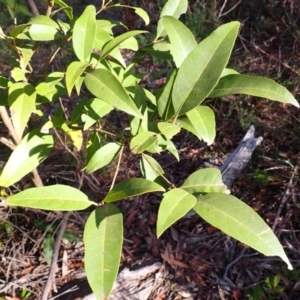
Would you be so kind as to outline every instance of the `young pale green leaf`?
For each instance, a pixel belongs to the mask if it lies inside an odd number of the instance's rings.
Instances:
[[[64,2],[61,0],[54,0],[54,3],[61,7],[70,20],[74,19],[73,18],[73,8],[69,6]]]
[[[29,38],[34,41],[50,41],[55,40],[60,38],[61,36],[59,29],[55,28],[51,26],[35,24],[34,24],[30,26],[28,33]]]
[[[234,74],[238,74],[240,73],[235,70],[230,68],[224,68],[223,70],[220,78],[230,75]]]
[[[159,207],[157,222],[157,237],[160,237],[164,231],[168,228],[187,213],[194,207],[197,202],[197,198],[184,190],[179,188],[176,188],[171,190],[164,194],[163,198]]]
[[[182,186],[179,188],[183,189],[192,194],[197,193],[214,193],[212,192],[228,193],[227,187],[223,184],[222,180],[222,176],[220,170],[215,168],[205,168],[207,169],[202,169],[198,170],[190,175],[184,182]]]
[[[98,120],[106,115],[111,111],[113,110],[113,106],[97,98],[93,98],[86,106],[86,115],[82,117],[82,121],[84,121],[85,122],[83,130],[85,131],[87,130],[95,124]]]
[[[240,200],[232,196],[218,193],[212,193],[204,196],[197,196],[198,201],[194,208],[195,212],[206,221],[215,227],[218,228],[228,235],[255,249],[256,250],[267,256],[280,256],[287,264],[289,269],[293,269],[284,251],[282,246],[273,232],[255,211]]]
[[[84,62],[75,61],[70,64],[69,65],[66,71],[65,78],[66,82],[66,86],[69,97],[75,84],[86,68],[89,64]]]
[[[19,138],[21,139],[25,128],[33,110],[34,110],[35,106],[36,96],[36,92],[35,88],[31,85],[23,82],[18,83],[10,84],[8,96],[8,101],[12,118],[13,125]]]
[[[155,181],[155,179],[159,177],[164,174],[164,171],[159,163],[152,157],[148,155],[144,154],[143,154],[140,161],[140,168],[142,173],[146,180]]]
[[[137,7],[130,6],[126,5],[118,4],[116,4],[109,7],[123,7],[131,9],[133,9],[137,15],[138,15],[144,20],[145,24],[145,25],[149,25],[150,21],[149,15],[147,13],[144,9]]]
[[[54,21],[50,18],[43,15],[38,15],[40,16],[36,16],[29,21],[28,24],[37,25],[42,25],[59,29],[59,25]]]
[[[146,132],[142,132],[140,133],[136,136],[131,139],[130,146],[131,151],[136,154],[141,153],[145,151],[149,148],[156,142],[158,138],[156,133],[147,131]]]
[[[164,27],[170,40],[171,44],[171,52],[177,68],[179,68],[184,60],[188,55],[197,45],[197,43],[191,31],[181,22],[175,18],[170,16],[164,16],[162,19]]]
[[[97,298],[98,299],[109,299],[118,272],[121,255],[123,236],[123,221],[122,214],[116,206],[112,204],[105,204],[96,208],[90,215],[86,223],[83,236],[85,249],[85,254],[84,259],[85,265],[85,269],[89,284]]]
[[[145,179],[139,178],[131,178],[133,179],[129,179],[122,181],[114,186],[112,190],[107,194],[103,201],[107,202],[111,202],[119,200],[130,197],[141,195],[146,193],[155,192],[164,192],[165,190],[163,187],[156,183]]]
[[[10,186],[18,181],[27,174],[37,167],[49,154],[53,146],[53,137],[50,135],[45,135],[41,133],[36,129],[26,135],[12,153],[9,158],[0,176],[0,186],[5,187]]]
[[[96,10],[94,5],[87,6],[82,14],[76,21],[73,29],[72,40],[74,51],[78,59],[82,62],[88,62],[94,46],[96,35],[97,28],[96,17]]]
[[[180,132],[181,127],[177,125],[172,123],[162,122],[158,122],[157,126],[158,126],[159,131],[168,139],[170,139],[175,135]]]
[[[238,32],[240,23],[238,22],[231,22],[221,26],[208,37],[199,44],[186,58],[183,62],[179,70],[175,80],[172,92],[172,100],[176,116],[184,114],[202,103],[205,98],[209,95],[218,82],[223,70],[227,64]]]
[[[166,32],[164,30],[164,26],[162,21],[162,17],[165,16],[171,16],[177,19],[183,14],[186,13],[188,6],[188,1],[186,0],[168,0],[164,6],[160,14],[157,29],[157,34],[156,39],[160,37],[161,36],[166,35]]]
[[[293,96],[286,88],[270,79],[258,76],[250,76],[238,74],[232,74],[234,75],[229,75],[222,78],[220,80],[209,96],[211,98],[224,96],[234,94],[243,94],[266,98],[272,100],[290,104],[299,107],[299,103]]]
[[[160,90],[158,90],[157,97],[158,97],[157,104],[158,111],[159,115],[164,119],[162,120],[168,121],[175,113],[172,101],[171,95],[174,82],[177,75],[177,70],[171,70],[168,75],[167,77],[167,81],[164,87]]]
[[[90,201],[86,195],[79,190],[70,186],[62,185],[56,184],[58,185],[47,186],[32,188],[27,189],[19,193],[9,197],[7,200],[7,204],[11,206],[19,206],[40,209],[60,211],[69,211],[82,210],[87,208],[92,205],[96,205],[94,202]]]
[[[110,41],[103,47],[100,59],[104,59],[110,52],[116,48],[122,43],[128,39],[136,35],[143,33],[147,33],[147,31],[137,30],[133,31],[130,31],[120,35]]]
[[[214,141],[216,135],[216,131],[215,116],[213,110],[207,106],[197,106],[197,107],[190,111],[185,114],[188,118],[194,129],[197,134],[196,136],[201,139],[202,139],[209,145],[211,145]]]
[[[120,150],[121,147],[122,146],[116,143],[112,142],[105,145],[96,151],[92,157],[91,157],[86,166],[86,174],[90,174],[99,169],[109,164],[116,156]]]
[[[140,113],[138,109],[133,102],[122,85],[118,80],[110,71],[103,69],[97,69],[90,73],[87,73],[84,82],[88,90],[94,95],[98,98],[104,101],[120,110],[132,115],[140,118],[144,117]]]

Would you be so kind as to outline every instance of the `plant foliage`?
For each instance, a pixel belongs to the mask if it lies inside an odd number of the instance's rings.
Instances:
[[[140,157],[140,167],[144,178],[130,178],[112,185],[100,205],[89,200],[85,194],[76,188],[63,185],[41,186],[22,191],[7,198],[7,205],[66,211],[87,209],[91,205],[96,207],[91,213],[86,223],[84,234],[86,272],[90,284],[98,299],[106,299],[110,296],[118,271],[123,239],[122,213],[113,202],[130,197],[153,192],[162,194],[162,200],[158,211],[157,232],[158,237],[175,222],[192,209],[205,220],[226,233],[266,255],[278,255],[292,268],[281,245],[272,231],[256,212],[238,199],[230,195],[217,169],[202,169],[191,174],[180,187],[175,187],[153,155],[167,150],[179,160],[179,152],[171,139],[182,130],[187,130],[210,145],[214,142],[216,131],[214,111],[205,104],[205,99],[238,93],[262,97],[299,107],[298,103],[289,91],[282,86],[269,79],[244,75],[226,68],[240,28],[240,22],[232,22],[222,25],[198,44],[190,31],[178,18],[187,11],[187,0],[168,0],[161,13],[157,28],[157,33],[152,45],[140,48],[136,36],[147,34],[144,30],[127,31],[122,23],[98,18],[103,11],[113,7],[122,9],[122,5],[104,2],[100,8],[89,4],[78,18],[73,18],[73,8],[60,0],[48,1],[47,15],[33,16],[22,6],[11,6],[12,1],[4,1],[13,17],[21,13],[32,18],[14,27],[6,34],[0,29],[0,36],[14,52],[14,68],[9,76],[0,75],[0,90],[7,95],[7,100],[1,102],[0,113],[3,120],[11,113],[11,124],[8,128],[14,139],[13,149],[0,177],[0,186],[7,187],[13,185],[29,173],[34,171],[49,155],[53,147],[53,134],[57,128],[66,134],[73,146],[86,158],[82,171],[89,175],[117,160],[116,175],[124,150]],[[124,47],[138,54],[145,53],[165,59],[173,59],[173,67],[169,69],[166,83],[161,90],[154,93],[139,85],[142,75],[135,72],[135,63],[126,63],[122,53]],[[58,102],[61,96],[71,97],[75,92],[81,97],[69,118],[59,107],[46,122],[41,109],[43,104]],[[129,115],[131,126],[121,132],[111,132],[104,118],[111,113]],[[63,46],[73,53],[65,72],[51,72],[51,64]],[[50,42],[57,47],[38,69],[32,68],[33,54],[42,46]],[[43,125],[31,131],[28,124],[30,117],[38,112]],[[146,12],[140,8],[132,7],[133,11],[148,24],[149,18]],[[125,33],[115,36],[113,28],[122,25]],[[63,22],[58,16],[59,10],[67,16]]]

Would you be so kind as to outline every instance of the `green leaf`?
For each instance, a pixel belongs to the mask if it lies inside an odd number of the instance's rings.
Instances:
[[[195,130],[191,133],[197,132],[196,136],[200,139],[202,139],[209,145],[211,145],[214,141],[216,135],[216,131],[215,116],[213,110],[207,106],[199,106],[186,113],[187,116],[190,122],[194,129]]]
[[[45,257],[45,259],[48,265],[51,265],[51,261],[52,261],[53,254],[54,238],[52,234],[47,234],[44,239],[43,242],[43,253]]]
[[[130,31],[120,35],[110,41],[103,47],[100,59],[104,59],[110,52],[116,48],[122,43],[133,36],[143,33],[147,33],[147,31],[137,30],[133,30],[135,31]]]
[[[51,26],[42,25],[36,24],[34,24],[30,26],[28,33],[29,38],[34,41],[50,41],[58,39],[62,36],[61,35],[58,29]]]
[[[164,87],[160,90],[158,92],[158,98],[157,103],[158,111],[159,115],[164,119],[162,120],[168,121],[175,113],[173,105],[171,96],[174,82],[177,75],[177,70],[171,70],[168,74],[167,78],[167,82]]]
[[[64,2],[61,0],[54,0],[54,3],[61,7],[61,9],[62,7],[65,13],[71,21],[73,18],[73,8],[69,6]]]
[[[5,187],[10,186],[18,181],[23,177],[30,172],[40,164],[49,154],[53,146],[53,139],[51,135],[45,135],[40,133],[38,129],[36,129],[26,135],[12,153],[9,158],[0,176],[0,186]]]
[[[162,192],[166,190],[163,187],[156,183],[145,179],[139,178],[131,178],[133,179],[128,179],[121,182],[115,185],[111,191],[107,194],[103,201],[107,202],[111,202],[119,200],[130,197],[141,195],[146,193],[155,192]]]
[[[287,264],[289,269],[293,269],[282,247],[277,238],[268,226],[255,211],[240,200],[230,195],[215,193],[214,193],[203,196],[197,196],[198,201],[194,208],[195,212],[206,221],[215,227],[221,229],[223,232],[262,253],[267,256],[271,256],[275,255],[281,257]]]
[[[176,188],[165,193],[163,198],[159,207],[157,222],[157,237],[160,237],[164,231],[168,228],[187,213],[194,207],[197,202],[196,197],[182,189]]]
[[[227,64],[238,32],[240,23],[238,22],[231,22],[221,26],[208,37],[199,44],[187,57],[183,62],[179,70],[173,86],[172,95],[173,106],[175,110],[176,116],[184,114],[197,106],[203,102],[205,98],[209,95],[218,82],[223,70]]]
[[[172,137],[178,133],[179,133],[181,128],[178,125],[170,123],[164,122],[158,122],[157,125],[159,130],[167,139],[171,139]]]
[[[75,61],[70,64],[69,65],[66,71],[65,77],[66,81],[66,86],[69,97],[75,84],[86,68],[89,64],[87,63],[76,61]]]
[[[90,174],[99,169],[109,164],[116,156],[120,150],[121,146],[119,144],[111,142],[98,149],[90,159],[87,164],[86,169],[86,174]]]
[[[157,142],[157,134],[153,132],[145,131],[147,132],[142,132],[140,133],[136,136],[132,138],[130,144],[130,148],[133,153],[141,153],[145,151],[149,148],[156,142]]]
[[[220,170],[215,168],[208,168],[204,169],[201,169],[193,173],[185,180],[183,184],[180,188],[183,189],[192,194],[197,193],[210,193],[215,192],[228,193],[227,187],[223,184],[222,180],[222,176]]]
[[[27,124],[32,112],[35,108],[36,94],[35,88],[31,85],[26,83],[21,82],[12,84],[9,88],[8,101],[12,118],[13,125],[19,138],[21,139],[25,128]]]
[[[87,161],[91,161],[90,160],[94,155],[101,147],[101,140],[99,135],[97,132],[93,132],[89,137],[89,139],[87,145],[87,158],[86,156]]]
[[[137,117],[142,118],[142,116],[132,100],[129,96],[126,91],[122,85],[118,80],[110,71],[103,69],[97,69],[92,72],[87,74],[84,81],[87,88],[90,92],[98,98],[117,108],[129,114]]]
[[[84,121],[85,122],[83,130],[85,131],[87,130],[95,124],[98,120],[106,115],[111,111],[113,110],[113,106],[97,98],[95,98],[90,101],[89,102],[86,107],[86,115],[82,116],[82,121]]]
[[[178,69],[182,63],[188,55],[197,45],[197,43],[191,31],[181,22],[175,18],[170,16],[164,16],[162,19],[164,27],[169,37],[171,44],[171,52]]]
[[[222,78],[220,80],[209,96],[211,98],[224,96],[234,94],[243,94],[266,98],[272,100],[290,104],[299,107],[299,103],[293,96],[286,88],[270,79],[258,76],[250,76],[238,74],[232,74],[234,75],[229,75]]]
[[[82,62],[88,62],[91,54],[93,50],[95,41],[97,28],[96,17],[96,10],[94,5],[87,6],[82,14],[76,21],[73,29],[72,40],[74,51],[78,59]]]
[[[154,181],[159,177],[164,174],[164,171],[159,163],[152,157],[148,155],[144,154],[143,154],[141,158],[140,164],[140,168],[143,175],[147,180]]]
[[[36,16],[29,21],[28,24],[35,25],[41,25],[54,28],[57,29],[59,29],[59,25],[54,21],[50,18],[43,15],[38,15],[40,16]]]
[[[105,204],[96,208],[90,215],[85,225],[83,239],[84,237],[85,254],[84,258],[86,275],[90,286],[98,299],[109,299],[118,272],[121,255],[123,236],[123,220],[122,215],[118,208],[112,204]]]
[[[162,21],[162,17],[165,16],[171,16],[177,19],[182,15],[180,14],[186,13],[188,6],[188,1],[186,0],[168,0],[164,6],[160,14],[157,29],[157,34],[156,39],[161,36],[166,35],[165,31],[164,30],[164,26]]]
[[[144,9],[137,7],[130,6],[126,5],[118,4],[114,4],[116,5],[112,5],[109,7],[123,7],[131,9],[133,9],[137,15],[138,15],[144,20],[145,24],[145,25],[149,25],[150,21],[149,15],[147,13]]]
[[[8,197],[7,204],[11,206],[20,206],[32,208],[49,210],[60,211],[69,211],[82,210],[87,208],[92,205],[95,205],[95,203],[89,200],[87,196],[79,190],[70,186],[62,185],[57,184],[57,185],[30,188],[12,196]]]

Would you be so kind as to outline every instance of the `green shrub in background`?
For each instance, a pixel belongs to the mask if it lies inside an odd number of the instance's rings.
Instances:
[[[238,93],[256,96],[299,106],[293,96],[282,86],[267,78],[243,75],[231,69],[226,68],[240,27],[239,22],[231,22],[221,26],[198,44],[189,29],[177,19],[187,11],[187,0],[168,0],[161,11],[155,38],[152,44],[140,49],[135,36],[147,34],[147,31],[135,30],[114,36],[113,28],[123,24],[97,18],[103,11],[114,7],[122,9],[122,5],[104,1],[101,7],[89,5],[78,18],[74,18],[73,9],[61,0],[48,1],[47,14],[36,16],[24,23],[18,24],[6,34],[1,31],[0,36],[14,51],[15,64],[9,77],[0,76],[1,99],[0,114],[14,141],[0,139],[13,150],[0,176],[0,187],[10,187],[31,171],[36,187],[8,196],[6,203],[10,206],[20,206],[50,210],[69,211],[80,210],[94,206],[84,228],[85,266],[88,282],[99,299],[109,298],[118,271],[123,239],[123,224],[122,213],[113,202],[150,192],[161,193],[162,199],[158,212],[157,235],[161,236],[166,229],[192,209],[202,218],[225,233],[264,254],[280,256],[291,269],[292,267],[281,245],[272,231],[257,213],[240,200],[231,195],[224,184],[219,170],[208,168],[191,173],[181,186],[177,186],[168,179],[162,167],[152,155],[168,150],[179,161],[179,153],[171,139],[182,130],[187,130],[210,145],[214,142],[216,131],[214,112],[205,104],[205,99]],[[83,173],[90,174],[116,160],[115,179],[118,172],[124,150],[140,157],[140,167],[144,178],[129,178],[116,184],[114,179],[108,192],[99,206],[78,189],[65,185],[44,186],[36,169],[50,155],[54,142],[52,132],[61,129],[85,158]],[[143,53],[171,61],[173,66],[169,71],[166,84],[154,93],[140,86],[141,74],[136,73],[134,63],[126,64],[121,51],[125,48],[136,52],[140,58]],[[80,100],[69,116],[58,106],[51,118],[40,127],[26,133],[27,124],[32,114],[37,114],[44,121],[41,107],[46,103],[57,102],[62,95],[71,97],[72,93],[78,93]],[[110,126],[104,122],[104,117],[114,111],[130,117],[130,126],[119,132],[110,132]],[[74,53],[74,58],[67,67],[66,71],[50,71],[53,60],[64,46]],[[51,55],[38,68],[34,67],[34,55],[45,42],[56,45]],[[149,18],[146,12],[140,8],[131,7],[148,25]],[[62,11],[67,17],[64,22],[56,16]],[[90,93],[83,93],[85,89]]]

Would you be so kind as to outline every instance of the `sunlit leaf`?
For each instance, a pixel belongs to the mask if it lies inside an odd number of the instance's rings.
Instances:
[[[268,226],[255,211],[240,200],[230,195],[216,193],[212,193],[204,196],[197,196],[198,201],[194,208],[197,214],[206,221],[215,227],[221,229],[223,232],[262,253],[267,256],[280,256],[287,264],[289,269],[293,269],[284,251],[282,246],[272,231]]]

